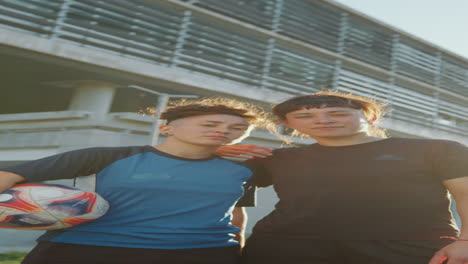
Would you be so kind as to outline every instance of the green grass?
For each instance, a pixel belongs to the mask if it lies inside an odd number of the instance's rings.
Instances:
[[[28,252],[9,252],[7,253],[0,253],[0,264],[19,264]]]

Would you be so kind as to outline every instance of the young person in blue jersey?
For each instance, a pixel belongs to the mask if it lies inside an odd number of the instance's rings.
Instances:
[[[229,99],[217,98],[183,102],[166,110],[160,117],[167,122],[158,129],[168,138],[157,146],[100,147],[77,150],[1,169],[0,175],[0,193],[17,183],[61,179],[96,174],[96,192],[110,203],[110,210],[101,218],[70,228],[47,232],[39,239],[39,243],[23,260],[24,264],[132,263],[145,264],[153,263],[190,264],[231,264],[237,263],[245,225],[243,206],[254,206],[255,191],[253,170],[244,164],[237,163],[212,155],[218,147],[244,138],[254,126],[259,126],[264,120],[258,107]]]
[[[220,155],[237,157],[261,156],[250,161],[258,167],[256,184],[260,187],[273,186],[279,198],[274,210],[256,224],[244,248],[243,264],[302,264],[349,263],[372,264],[459,264],[468,263],[468,148],[462,144],[448,140],[388,138],[374,124],[383,115],[384,105],[364,97],[336,92],[320,92],[315,94],[294,97],[273,107],[273,112],[283,124],[316,140],[317,144],[273,150],[255,145],[223,146],[216,152]],[[454,199],[463,224],[460,232],[456,226],[450,210],[449,191]]]

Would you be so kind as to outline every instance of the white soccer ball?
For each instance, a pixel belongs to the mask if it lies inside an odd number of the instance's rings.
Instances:
[[[0,194],[0,228],[5,228],[23,230],[49,230],[66,228],[99,218],[105,214],[109,208],[108,202],[95,193],[81,190],[77,188],[62,185],[44,184],[25,184],[14,186]]]

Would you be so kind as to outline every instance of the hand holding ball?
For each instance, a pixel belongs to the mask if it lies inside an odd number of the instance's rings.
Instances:
[[[81,190],[77,188],[62,185],[40,184],[25,184],[14,186],[0,194],[0,228],[5,228],[23,230],[49,230],[66,228],[99,218],[107,212],[109,205],[102,197],[95,193]]]

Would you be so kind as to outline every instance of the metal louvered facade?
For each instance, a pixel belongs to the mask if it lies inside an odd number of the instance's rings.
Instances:
[[[207,75],[231,82],[249,86],[253,89],[297,95],[330,88],[362,94],[393,103],[391,118],[412,122],[417,122],[432,129],[448,130],[466,137],[468,129],[468,66],[467,60],[354,12],[331,1],[309,0],[300,1],[292,0],[159,0],[115,0],[111,1],[79,0],[2,0],[0,10],[0,27],[25,32],[48,39],[64,42],[150,63]]]

